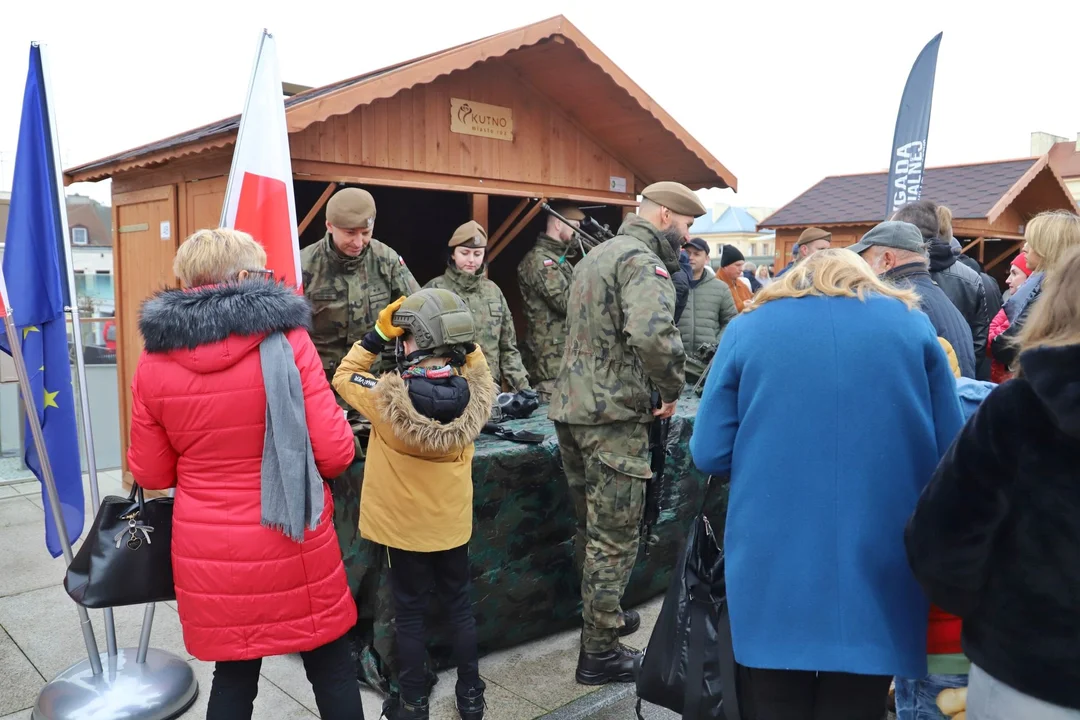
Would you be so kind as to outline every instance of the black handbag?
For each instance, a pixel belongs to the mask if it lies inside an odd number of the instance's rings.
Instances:
[[[641,718],[641,700],[679,712],[685,720],[739,720],[736,686],[736,668],[728,620],[723,554],[703,509],[692,525],[640,666],[637,682],[637,715]]]
[[[64,586],[70,597],[87,608],[105,608],[174,600],[175,596],[171,558],[171,540],[173,499],[168,497],[145,500],[142,488],[134,483],[129,497],[109,496],[104,498],[90,530],[66,572]]]

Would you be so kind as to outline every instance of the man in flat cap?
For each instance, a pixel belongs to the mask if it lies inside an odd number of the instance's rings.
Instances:
[[[832,237],[831,232],[815,227],[808,227],[802,232],[793,248],[793,260],[776,275],[777,279],[796,264],[817,252],[831,247]]]
[[[567,304],[574,269],[568,258],[574,249],[574,231],[586,217],[574,204],[554,204],[552,209],[568,221],[569,225],[554,215],[548,215],[545,232],[540,233],[534,246],[518,264],[517,275],[523,299],[526,327],[524,356],[533,388],[538,392],[541,402],[548,402],[562,360],[567,334]]]
[[[537,400],[537,395],[532,389],[517,346],[515,326],[507,302],[500,288],[484,275],[488,237],[484,228],[474,220],[458,226],[447,244],[450,250],[446,272],[427,283],[424,287],[448,289],[458,295],[468,306],[473,316],[475,331],[475,342],[482,349],[496,384],[529,400]]]
[[[349,351],[353,344],[374,328],[379,311],[392,300],[419,291],[419,285],[398,253],[372,236],[376,212],[375,204],[371,194],[361,188],[345,188],[333,195],[326,206],[326,234],[322,240],[301,250],[304,292],[313,308],[311,336],[322,361],[328,380],[332,379],[339,362]],[[389,360],[385,358],[377,363],[376,372],[389,368]]]
[[[684,384],[685,352],[674,318],[675,289],[670,276],[679,270],[679,249],[688,237],[689,224],[707,211],[692,191],[679,183],[661,182],[646,187],[638,213],[627,216],[617,235],[589,252],[575,267],[568,303],[568,336],[548,415],[555,423],[563,464],[578,520],[576,548],[582,568],[583,629],[576,678],[583,685],[633,681],[639,653],[619,645],[619,637],[636,631],[641,622],[636,612],[622,610],[621,600],[637,556],[646,480],[651,477],[649,454],[649,426],[655,419],[671,417]],[[660,408],[653,407],[652,392],[658,393]]]

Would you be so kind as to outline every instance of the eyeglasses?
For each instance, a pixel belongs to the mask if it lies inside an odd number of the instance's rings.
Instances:
[[[261,277],[268,281],[273,281],[275,276],[273,269],[260,269],[256,270],[249,270],[249,275]]]

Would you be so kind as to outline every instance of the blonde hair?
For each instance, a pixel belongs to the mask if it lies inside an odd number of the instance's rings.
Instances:
[[[952,224],[953,216],[952,211],[947,207],[943,205],[937,206],[937,215],[939,226],[939,237],[946,242],[951,241],[953,234],[953,228]]]
[[[1032,310],[1030,317],[1021,329],[1018,342],[1021,351],[1041,347],[1055,347],[1080,345],[1080,248],[1072,248],[1065,253],[1056,272],[1046,277],[1045,288],[1040,294]]]
[[[174,273],[185,287],[193,287],[223,283],[234,280],[241,271],[264,270],[267,260],[266,250],[247,233],[225,228],[198,230],[181,244],[174,259],[173,268]]]
[[[918,309],[919,297],[914,291],[895,287],[880,280],[865,261],[853,252],[845,248],[819,251],[793,267],[780,278],[760,291],[747,313],[771,301],[787,298],[800,298],[810,295],[832,297],[856,297],[863,301],[872,294],[893,298],[901,301],[910,309]]]
[[[1044,272],[1048,275],[1053,273],[1071,248],[1080,246],[1080,217],[1068,211],[1048,211],[1037,215],[1026,225],[1025,238],[1029,247],[1039,259],[1038,270]]]

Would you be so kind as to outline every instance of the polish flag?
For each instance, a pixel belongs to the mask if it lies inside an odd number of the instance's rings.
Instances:
[[[284,96],[273,36],[264,29],[260,37],[250,86],[242,115],[223,207],[222,226],[247,232],[265,247],[268,259],[267,267],[274,271],[276,279],[301,289],[302,277],[289,144],[284,105]]]

